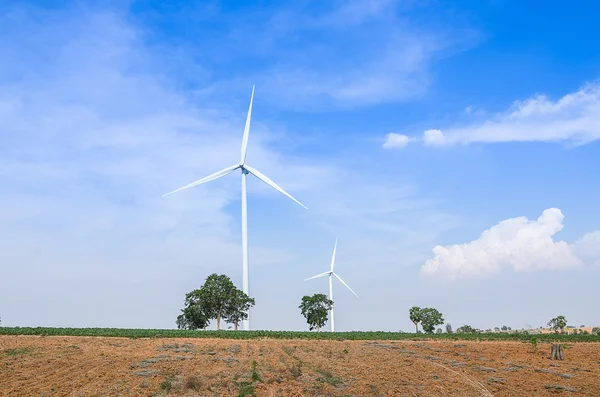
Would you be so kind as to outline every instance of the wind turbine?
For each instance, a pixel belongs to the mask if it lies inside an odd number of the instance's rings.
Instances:
[[[248,281],[249,275],[249,269],[247,219],[247,198],[246,175],[251,174],[273,188],[291,199],[306,209],[308,208],[302,204],[269,178],[256,169],[246,164],[246,158],[251,116],[254,93],[254,87],[253,85],[251,97],[244,130],[241,148],[241,157],[239,163],[231,166],[170,192],[163,195],[162,197],[223,177],[231,173],[236,170],[241,170],[241,206],[242,248],[243,286],[243,292],[249,295]],[[249,330],[250,327],[249,320],[244,320],[242,324],[244,330]]]
[[[358,298],[358,295],[345,283],[341,277],[334,272],[335,259],[337,247],[338,239],[336,238],[335,244],[332,257],[330,271],[324,272],[304,280],[305,281],[326,276],[329,276],[329,299],[333,301],[333,297],[332,276],[334,276]],[[331,317],[331,332],[334,332],[334,308],[333,305],[330,313]]]

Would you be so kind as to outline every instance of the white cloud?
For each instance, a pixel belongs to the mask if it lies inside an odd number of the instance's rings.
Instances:
[[[600,230],[595,232],[587,233],[580,239],[575,242],[572,246],[573,251],[584,261],[589,264],[600,266]]]
[[[560,209],[551,208],[544,211],[540,217],[534,221],[528,220],[525,216],[505,220],[483,232],[478,239],[465,244],[459,244],[447,246],[437,246],[433,249],[434,257],[426,262],[420,270],[423,275],[443,278],[451,281],[455,279],[488,277],[498,273],[507,267],[519,272],[540,269],[563,269],[579,267],[583,265],[583,261],[576,256],[572,246],[563,241],[554,241],[553,236],[563,228],[563,221],[564,217]],[[582,243],[586,246],[592,242],[591,238]],[[595,234],[593,240],[598,238]]]
[[[499,113],[485,121],[461,127],[445,129],[443,134],[448,144],[466,144],[478,142],[488,143],[499,142],[567,142],[573,144],[583,144],[600,139],[600,82],[593,82],[585,85],[578,90],[568,94],[554,101],[543,95],[537,95],[522,101],[517,101],[505,112]],[[427,143],[427,132],[425,138]]]
[[[444,135],[441,130],[432,129],[424,132],[424,143],[428,146],[442,146],[446,144],[446,140]]]
[[[402,134],[394,133],[388,133],[386,136],[386,140],[382,146],[385,149],[401,149],[406,147],[414,139]]]

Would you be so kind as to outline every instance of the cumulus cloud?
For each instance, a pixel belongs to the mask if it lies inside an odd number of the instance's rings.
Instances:
[[[588,233],[574,243],[572,247],[574,252],[583,260],[587,263],[595,265],[600,267],[600,231],[595,231],[597,232]]]
[[[413,139],[406,135],[395,133],[389,133],[386,135],[386,139],[382,146],[385,149],[401,149],[406,147]]]
[[[490,143],[497,142],[568,142],[572,144],[583,144],[600,139],[600,82],[596,81],[585,85],[576,91],[568,94],[554,101],[543,95],[536,95],[525,100],[517,101],[505,112],[498,113],[484,121],[461,127],[445,129],[443,133],[439,130],[429,130],[424,133],[425,144],[439,142],[434,138],[445,137],[444,142],[450,144],[466,144],[478,142]]]
[[[437,246],[433,249],[434,257],[426,262],[421,269],[422,275],[440,277],[451,281],[456,279],[489,277],[500,272],[507,267],[519,272],[540,269],[565,269],[583,266],[584,260],[589,261],[593,258],[600,259],[600,232],[588,234],[573,245],[552,239],[554,235],[563,229],[564,216],[560,209],[551,208],[544,211],[537,220],[530,220],[525,217],[512,218],[503,221],[483,232],[479,238],[468,243],[445,246]],[[585,258],[577,256],[585,253]]]

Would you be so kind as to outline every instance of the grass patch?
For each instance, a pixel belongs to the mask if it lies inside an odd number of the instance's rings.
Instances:
[[[172,379],[168,378],[170,379],[165,379],[160,385],[161,390],[166,391],[164,392],[168,393],[171,391],[172,387]]]
[[[25,354],[29,352],[29,349],[27,348],[16,348],[12,349],[4,349],[3,351],[4,355],[9,356],[16,356]]]
[[[257,368],[257,363],[254,359],[252,362],[252,367],[251,371],[252,373],[251,378],[253,382],[262,382],[262,380],[259,375],[256,368]]]
[[[317,381],[324,382],[322,383],[327,383],[335,387],[343,383],[343,380],[335,377],[333,374],[325,370],[319,368],[315,370],[317,373],[321,375],[321,377],[317,378]]]
[[[245,384],[241,389],[238,395],[238,397],[253,396],[255,395],[255,386],[252,384]]]

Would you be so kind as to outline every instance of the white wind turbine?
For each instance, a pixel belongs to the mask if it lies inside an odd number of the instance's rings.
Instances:
[[[241,185],[242,189],[241,194],[242,255],[243,277],[243,292],[249,295],[248,281],[249,275],[249,270],[247,219],[247,199],[246,176],[249,173],[253,175],[268,185],[272,187],[291,199],[306,209],[306,207],[265,175],[259,171],[245,163],[249,133],[254,91],[254,86],[253,86],[251,98],[243,135],[241,150],[241,158],[238,164],[233,165],[222,170],[163,195],[162,197],[220,178],[229,174],[236,170],[241,169]],[[248,320],[243,321],[242,325],[244,330],[250,330],[249,317]]]
[[[332,276],[334,276],[346,287],[355,295],[358,297],[358,295],[343,281],[341,277],[334,272],[334,268],[336,252],[338,240],[337,237],[335,244],[332,257],[330,271],[324,272],[304,280],[305,281],[326,276],[329,276],[329,299],[333,301],[333,297]],[[331,332],[334,332],[334,308],[333,305],[330,313],[331,317]]]

